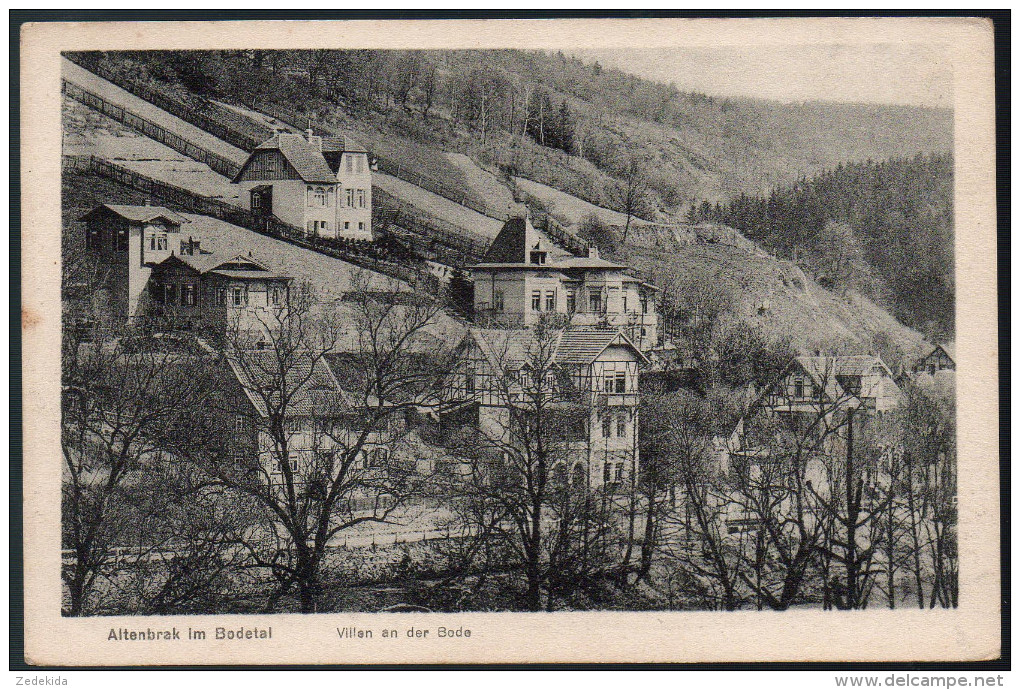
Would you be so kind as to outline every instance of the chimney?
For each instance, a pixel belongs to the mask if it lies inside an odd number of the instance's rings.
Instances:
[[[308,141],[311,142],[313,138],[314,134],[313,128],[310,127],[305,130],[307,138]]]
[[[588,258],[594,259],[598,259],[600,258],[599,254],[599,250],[597,246],[590,245],[588,248]]]

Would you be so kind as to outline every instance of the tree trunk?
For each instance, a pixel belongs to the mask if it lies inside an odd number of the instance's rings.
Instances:
[[[846,488],[847,516],[846,525],[847,531],[846,554],[846,602],[849,608],[859,608],[858,591],[856,539],[856,532],[858,513],[856,508],[855,489],[856,479],[854,469],[854,449],[853,410],[849,410],[848,414],[846,464]]]

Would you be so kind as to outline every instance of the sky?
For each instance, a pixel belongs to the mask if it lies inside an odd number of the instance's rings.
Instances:
[[[952,70],[945,51],[932,44],[883,43],[862,45],[724,46],[659,49],[595,50],[574,51],[579,58],[613,67],[656,81],[676,84],[681,90],[700,92],[719,97],[751,97],[790,102],[816,100],[952,107]]]

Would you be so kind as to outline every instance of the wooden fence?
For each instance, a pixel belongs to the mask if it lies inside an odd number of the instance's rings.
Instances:
[[[488,241],[457,226],[430,215],[374,186],[373,189],[373,214],[388,219],[387,225],[394,225],[406,231],[396,233],[419,249],[426,258],[455,267],[461,267],[481,259],[487,249]],[[70,97],[155,140],[193,159],[204,163],[216,172],[231,178],[241,169],[239,164],[195,144],[135,113],[111,103],[100,96],[73,83],[63,81],[64,92]],[[115,165],[121,171],[116,174],[121,176],[138,174]],[[171,185],[166,187],[186,193],[191,193]],[[195,195],[205,203],[216,201]],[[203,211],[195,211],[208,215],[216,215]],[[236,211],[238,207],[227,205]]]
[[[176,207],[193,213],[210,216],[226,222],[342,260],[405,282],[435,294],[441,289],[438,279],[420,268],[374,258],[370,246],[359,252],[355,245],[345,248],[308,235],[304,229],[285,223],[277,218],[260,215],[220,200],[202,196],[193,192],[144,175],[129,169],[92,156],[68,156],[63,159],[63,170],[97,174],[129,187],[155,196]]]
[[[176,151],[205,164],[218,173],[231,178],[240,171],[240,164],[197,145],[153,122],[120,106],[113,104],[97,94],[65,80],[62,84],[63,92],[71,98],[80,102]]]
[[[110,82],[134,95],[238,148],[250,152],[271,135],[271,130],[253,122],[248,126],[249,131],[242,131],[237,124],[222,121],[228,115],[212,104],[204,104],[201,108],[187,102],[179,96],[165,92],[145,83],[127,77],[112,70],[105,69],[100,65],[90,64],[73,55],[65,55],[66,58],[82,68]]]

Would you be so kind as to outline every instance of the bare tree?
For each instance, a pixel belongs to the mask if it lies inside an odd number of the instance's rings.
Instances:
[[[221,400],[219,421],[195,420],[195,426],[205,426],[205,434],[190,433],[189,440],[201,436],[205,443],[183,442],[190,455],[221,486],[256,500],[265,518],[242,544],[257,567],[269,569],[280,585],[266,607],[296,589],[302,611],[314,611],[321,588],[322,567],[328,549],[340,533],[361,524],[385,522],[423,490],[428,478],[398,453],[407,432],[403,420],[416,409],[433,404],[441,352],[429,350],[427,332],[441,312],[438,302],[397,291],[372,292],[358,278],[346,304],[356,330],[354,345],[343,352],[338,318],[306,292],[295,292],[287,307],[260,315],[256,328],[234,328],[227,338],[227,361],[244,395]],[[232,422],[234,431],[224,442],[223,425]],[[250,452],[239,454],[231,451],[248,443]],[[331,365],[330,357],[342,357]]]
[[[489,415],[472,422],[452,445],[470,466],[463,487],[465,501],[475,519],[474,530],[480,539],[489,539],[521,564],[525,580],[524,606],[530,610],[553,609],[555,596],[564,596],[573,587],[581,586],[594,571],[605,572],[611,565],[606,556],[610,540],[608,515],[615,506],[607,495],[591,491],[587,458],[589,425],[593,417],[593,406],[584,389],[565,382],[569,376],[557,366],[554,357],[560,325],[547,317],[531,331],[505,331],[492,350],[500,364],[472,384],[490,406]]]
[[[736,610],[743,599],[740,573],[743,566],[743,532],[732,538],[728,533],[728,488],[711,444],[712,411],[707,400],[683,391],[668,397],[661,409],[670,472],[675,490],[679,493],[677,510],[667,512],[660,520],[667,528],[663,538],[667,559],[696,592],[700,591],[703,601],[714,608]]]
[[[91,613],[96,607],[97,586],[107,587],[121,566],[114,557],[117,549],[133,539],[131,505],[145,489],[144,476],[147,466],[160,451],[160,438],[208,401],[209,390],[180,363],[180,353],[159,349],[159,339],[151,339],[140,347],[126,333],[97,327],[88,331],[65,327],[62,355],[62,399],[61,440],[64,464],[62,514],[64,548],[70,551],[70,562],[62,571],[69,594],[68,614],[75,616]]]
[[[616,189],[616,200],[618,207],[626,214],[626,220],[622,236],[622,244],[626,245],[632,221],[640,213],[645,213],[648,205],[649,190],[644,169],[647,162],[636,156],[629,156],[625,162],[623,179]]]
[[[899,414],[903,431],[903,467],[911,566],[918,607],[925,608],[925,587],[927,583],[927,604],[931,606],[956,607],[958,600],[958,549],[956,541],[956,467],[955,393],[949,385],[941,385],[929,377],[923,376],[903,388],[904,395]]]

